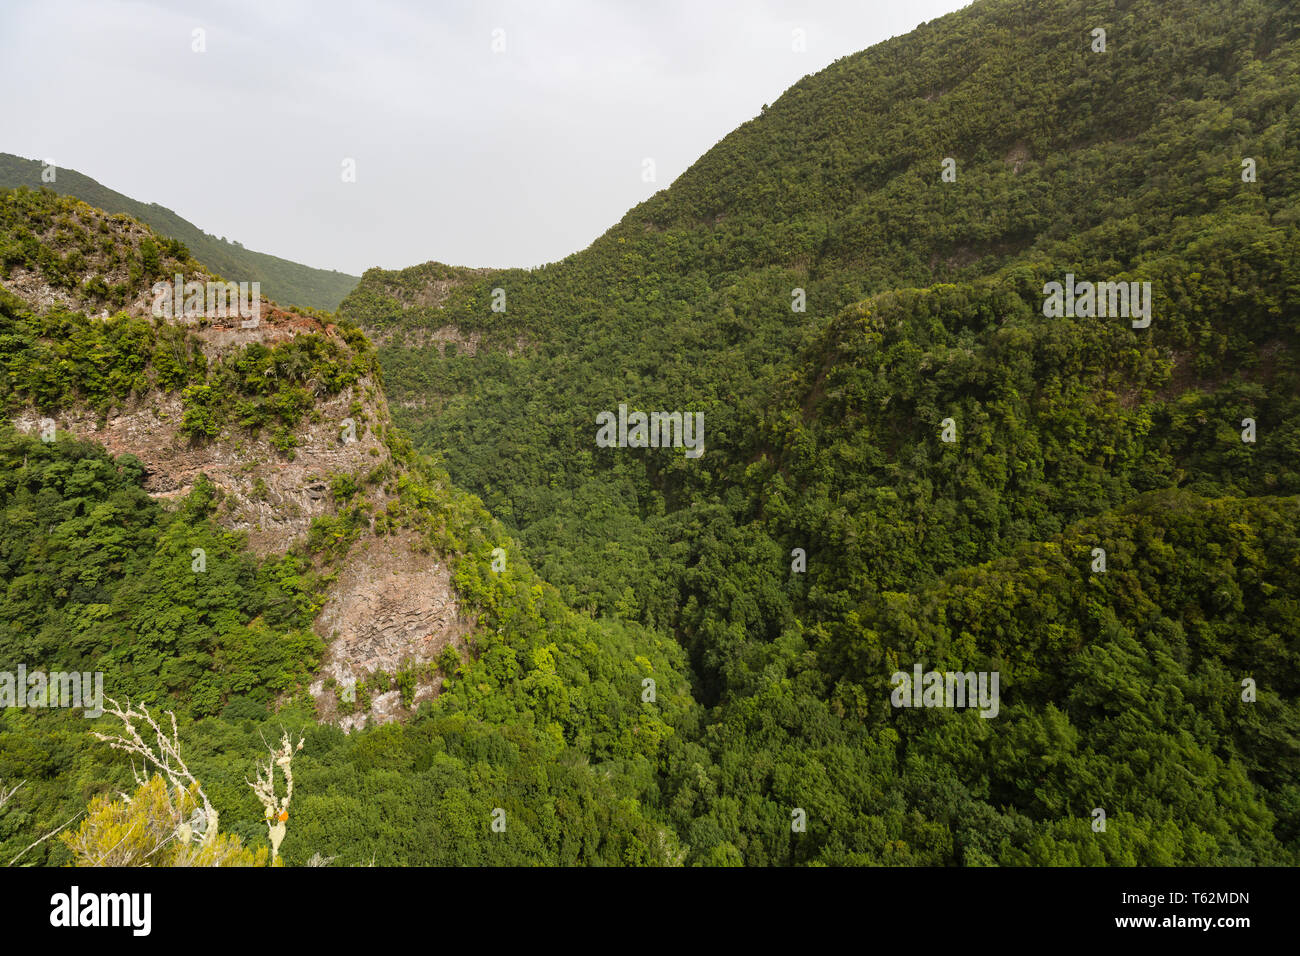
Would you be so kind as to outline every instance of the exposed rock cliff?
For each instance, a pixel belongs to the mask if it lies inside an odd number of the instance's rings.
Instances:
[[[236,413],[200,436],[185,427],[186,389],[162,387],[152,375],[148,387],[110,404],[66,403],[55,411],[30,405],[9,414],[16,427],[33,433],[53,429],[103,444],[114,455],[130,454],[144,463],[147,490],[159,499],[188,495],[202,475],[214,484],[220,500],[218,519],[228,529],[246,533],[249,547],[258,556],[276,555],[305,542],[315,520],[337,516],[348,495],[336,493],[340,485],[364,490],[364,526],[344,555],[315,558],[334,575],[314,628],[330,645],[319,679],[310,686],[323,719],[337,719],[345,728],[392,719],[436,692],[441,682],[432,665],[446,647],[464,648],[469,628],[460,611],[446,562],[408,529],[377,528],[374,520],[394,497],[400,468],[384,439],[391,417],[373,363],[337,390],[309,376],[298,384],[311,405],[287,430],[245,426]],[[137,222],[64,199],[48,221],[31,223],[30,234],[74,250],[62,261],[79,263],[76,275],[36,265],[9,269],[0,284],[40,314],[52,309],[83,311],[90,315],[124,313],[151,321],[155,335],[168,325],[184,326],[186,352],[205,368],[240,362],[245,355],[305,337],[320,338],[338,353],[354,356],[371,348],[320,315],[301,315],[261,298],[255,325],[236,315],[161,319],[154,315],[150,284],[169,269],[181,273],[186,282],[212,279],[182,248],[171,247]],[[339,695],[356,684],[382,690],[359,695],[369,708],[340,707]],[[138,267],[143,247],[160,256],[151,278]],[[114,287],[107,294],[87,277],[105,275]],[[403,674],[404,690],[381,689],[397,674]],[[274,362],[263,374],[276,375]]]

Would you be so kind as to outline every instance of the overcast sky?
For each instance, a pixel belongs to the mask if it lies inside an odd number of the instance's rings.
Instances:
[[[639,202],[671,183],[708,148],[807,73],[967,4],[968,0],[525,0],[364,0],[352,3],[286,0],[156,3],[107,0],[0,0],[0,150],[74,169],[134,198],[167,206],[208,232],[305,264],[358,274],[373,265],[396,268],[431,260],[471,266],[534,266],[583,249]],[[654,159],[656,183],[642,181],[646,158]],[[355,160],[355,182],[343,182],[343,162]],[[194,52],[194,30],[203,29],[205,52]],[[802,30],[807,50],[794,51],[794,30]]]

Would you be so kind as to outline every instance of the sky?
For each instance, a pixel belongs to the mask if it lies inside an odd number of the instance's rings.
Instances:
[[[308,265],[359,274],[369,267],[399,268],[431,260],[466,266],[533,267],[580,251],[653,193],[668,186],[703,153],[807,73],[966,5],[969,0],[464,0],[129,2],[122,0],[3,0],[0,4],[0,150],[74,169],[130,197],[166,206],[211,234]]]

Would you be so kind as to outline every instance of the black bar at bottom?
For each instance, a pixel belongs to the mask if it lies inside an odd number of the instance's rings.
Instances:
[[[429,932],[429,941],[482,933],[495,945],[512,936],[525,943],[570,934],[636,946],[687,936],[771,945],[783,930],[814,941],[832,934],[862,941],[963,939],[970,943],[1088,939],[1187,940],[1193,937],[1229,944],[1258,932],[1277,933],[1294,925],[1300,871],[1293,869],[809,869],[776,870],[406,869],[327,868],[124,870],[63,868],[0,871],[0,911],[15,939],[39,935],[109,939],[126,946],[189,942],[206,937],[330,944],[396,942],[393,931]]]

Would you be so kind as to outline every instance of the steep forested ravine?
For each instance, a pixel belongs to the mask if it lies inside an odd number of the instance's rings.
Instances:
[[[1300,14],[1285,0],[1136,0],[1114,4],[984,0],[807,76],[584,250],[537,270],[482,270],[434,264],[367,272],[333,315],[266,304],[261,328],[150,315],[150,285],[175,274],[215,278],[182,242],[50,192],[0,191],[0,571],[0,660],[102,672],[111,695],[177,714],[190,763],[242,862],[264,862],[275,823],[247,783],[252,759],[292,728],[295,797],[276,848],[284,863],[690,865],[1294,865],[1300,862]],[[75,862],[119,833],[112,799],[133,786],[129,762],[90,735],[115,723],[50,708],[0,711],[0,782],[25,782],[0,811],[0,852],[12,856],[98,799],[76,839],[42,842],[24,862]],[[702,423],[703,443],[627,440],[632,415]],[[940,678],[972,675],[962,707]]]

